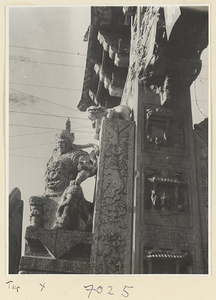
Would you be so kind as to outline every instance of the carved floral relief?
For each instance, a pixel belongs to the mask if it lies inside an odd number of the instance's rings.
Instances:
[[[95,225],[96,235],[98,239],[92,247],[93,255],[97,251],[97,262],[95,268],[96,273],[117,274],[125,273],[125,264],[128,259],[128,249],[131,249],[128,245],[131,241],[130,233],[131,229],[132,197],[128,197],[128,187],[129,181],[134,179],[131,175],[132,169],[129,169],[130,162],[129,159],[133,160],[132,153],[130,153],[130,146],[129,139],[134,137],[131,134],[131,121],[112,119],[105,119],[102,125],[103,137],[101,144],[101,154],[98,175],[101,180],[98,184],[99,191],[96,197],[96,208]]]

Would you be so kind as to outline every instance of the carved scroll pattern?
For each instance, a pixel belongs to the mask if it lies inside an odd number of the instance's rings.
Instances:
[[[96,208],[95,229],[95,233],[97,241],[93,247],[93,252],[97,258],[97,262],[95,268],[95,273],[118,274],[126,273],[125,266],[129,257],[131,237],[131,230],[132,196],[130,196],[132,189],[128,180],[133,180],[131,162],[133,163],[133,150],[131,150],[133,143],[131,143],[133,136],[131,122],[123,120],[106,120],[103,124],[103,141],[101,141],[102,155],[100,159],[98,188]],[[97,250],[95,248],[97,242]]]

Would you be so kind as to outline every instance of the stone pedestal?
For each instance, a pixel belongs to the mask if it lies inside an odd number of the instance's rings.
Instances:
[[[54,273],[68,274],[87,274],[90,272],[89,267],[89,263],[92,239],[92,233],[84,232],[61,230],[53,230],[29,226],[27,228],[25,237],[26,241],[25,256],[21,258],[20,269],[20,274],[37,273],[49,273],[56,274]]]
[[[114,119],[104,119],[101,130],[100,149],[97,186],[95,201],[95,210],[94,221],[93,240],[91,256],[91,273],[98,274],[127,274],[131,273],[132,229],[132,214],[133,192],[133,170],[134,148],[134,122],[123,120],[112,118]]]

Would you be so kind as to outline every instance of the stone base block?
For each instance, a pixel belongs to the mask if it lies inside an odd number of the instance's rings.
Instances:
[[[71,231],[55,229],[55,230],[34,227],[34,226],[27,227],[25,236],[26,242],[25,255],[21,258],[19,270],[19,274],[85,274],[89,274],[89,264],[91,251],[92,237],[92,233],[86,232]]]
[[[56,259],[48,258],[24,256],[21,259],[19,271],[19,274],[88,274],[90,273],[90,269],[89,262],[83,261],[72,261]]]
[[[78,258],[87,260],[90,255],[92,239],[92,233],[84,232],[73,231],[61,230],[53,230],[41,228],[37,228],[32,226],[28,226],[26,230],[25,238],[27,243],[26,242],[25,256],[40,256],[53,258],[57,259],[61,258],[62,259],[66,258],[72,260]]]

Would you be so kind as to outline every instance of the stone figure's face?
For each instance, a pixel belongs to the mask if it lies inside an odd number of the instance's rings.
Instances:
[[[84,170],[91,169],[92,165],[90,159],[88,155],[83,155],[79,157],[78,162],[77,168],[79,172],[82,170]]]
[[[55,163],[51,163],[47,168],[45,176],[46,187],[50,190],[52,190],[56,192],[60,192],[66,188],[69,184],[70,180],[69,179],[69,175],[62,164],[58,162],[53,162]]]
[[[60,137],[57,141],[57,149],[60,154],[62,154],[66,153],[68,149],[66,148],[68,148],[67,145],[67,141],[64,139],[60,139]]]

